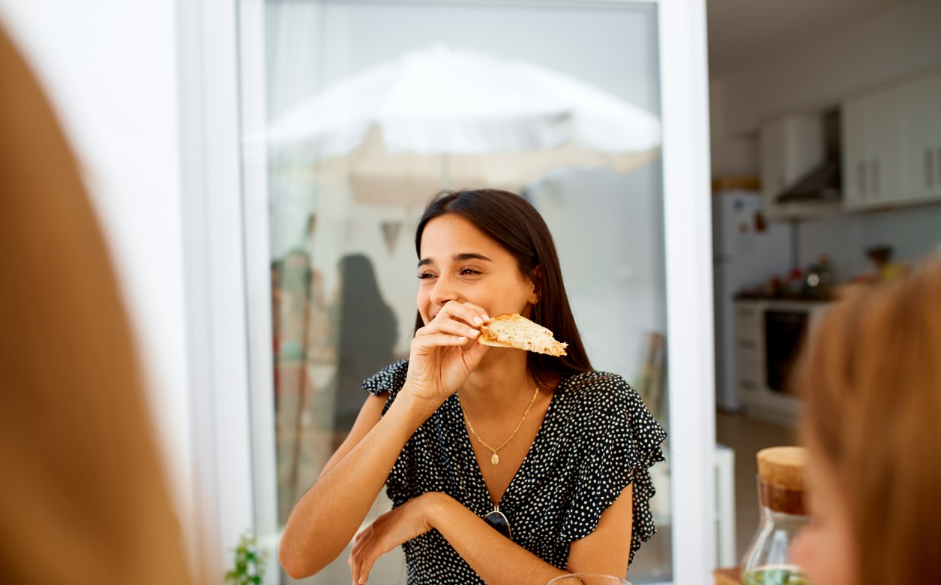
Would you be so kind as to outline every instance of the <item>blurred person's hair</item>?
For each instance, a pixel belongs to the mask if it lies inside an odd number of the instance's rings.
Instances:
[[[847,503],[855,549],[860,585],[895,583],[941,583],[941,455],[941,259],[929,260],[902,281],[867,289],[839,302],[827,311],[801,356],[792,381],[805,400],[801,429],[802,441],[828,470]]]
[[[47,100],[24,62],[0,27],[0,69],[3,79],[0,94],[0,280],[0,378],[3,390],[0,420],[2,475],[0,482],[0,583],[45,585],[191,583],[191,578],[152,426],[130,328],[104,240],[72,156]]]

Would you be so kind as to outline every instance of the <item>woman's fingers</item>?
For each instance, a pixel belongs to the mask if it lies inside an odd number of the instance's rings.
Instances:
[[[350,568],[353,585],[358,585],[360,576],[360,568],[361,564],[359,558],[359,551],[361,551],[363,545],[368,539],[368,534],[372,529],[371,525],[355,536],[353,546],[351,550],[350,557],[348,561]]]
[[[469,336],[441,333],[430,333],[413,338],[412,345],[412,349],[429,350],[439,347],[446,347],[461,346],[466,344],[470,338]]]
[[[470,326],[477,328],[489,319],[489,317],[484,309],[476,305],[469,303],[460,303],[456,301],[448,301],[442,308],[432,321],[433,322],[443,318],[449,318],[453,320],[460,320]]]
[[[484,310],[468,303],[458,303],[450,300],[428,324],[416,331],[416,337],[442,333],[446,333],[462,337],[475,338],[479,335],[479,327],[489,318]]]
[[[379,556],[389,551],[384,550],[376,538],[376,531],[371,527],[356,536],[349,561],[353,585],[360,585],[367,582],[371,568]]]
[[[477,328],[471,327],[460,321],[445,318],[439,321],[437,320],[422,328],[416,332],[416,336],[424,336],[439,333],[445,333],[453,335],[474,338],[478,336],[480,332]]]
[[[360,578],[359,583],[363,584],[367,582],[372,566],[378,557],[388,551],[385,551],[378,547],[372,547],[367,550],[361,564],[360,573]]]
[[[481,343],[475,343],[467,348],[463,355],[464,361],[468,369],[472,371],[477,368],[485,354],[489,351],[490,347]]]

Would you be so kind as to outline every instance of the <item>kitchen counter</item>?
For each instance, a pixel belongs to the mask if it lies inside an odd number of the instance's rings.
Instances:
[[[806,303],[828,303],[837,300],[831,295],[818,297],[804,296],[780,296],[774,297],[753,293],[744,292],[735,295],[734,299],[736,302],[743,301],[759,301],[771,303],[778,302],[784,302],[791,303],[795,302]]]

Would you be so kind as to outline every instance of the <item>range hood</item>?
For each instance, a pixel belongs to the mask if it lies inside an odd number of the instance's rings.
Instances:
[[[777,203],[813,203],[817,202],[826,203],[838,201],[842,198],[842,177],[840,137],[841,133],[839,108],[823,114],[824,161],[809,172],[796,183],[776,197]]]

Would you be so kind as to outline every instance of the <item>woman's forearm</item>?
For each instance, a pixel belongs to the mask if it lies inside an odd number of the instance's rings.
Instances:
[[[279,548],[279,560],[289,575],[295,579],[307,577],[318,572],[337,557],[349,543],[360,527],[406,442],[427,417],[426,411],[401,393],[386,414],[346,456],[327,472],[304,494],[290,514]]]
[[[482,519],[455,500],[442,495],[429,519],[432,526],[437,529],[455,550],[488,585],[515,585],[526,584],[545,585],[550,579],[569,574],[549,564],[503,536]]]

